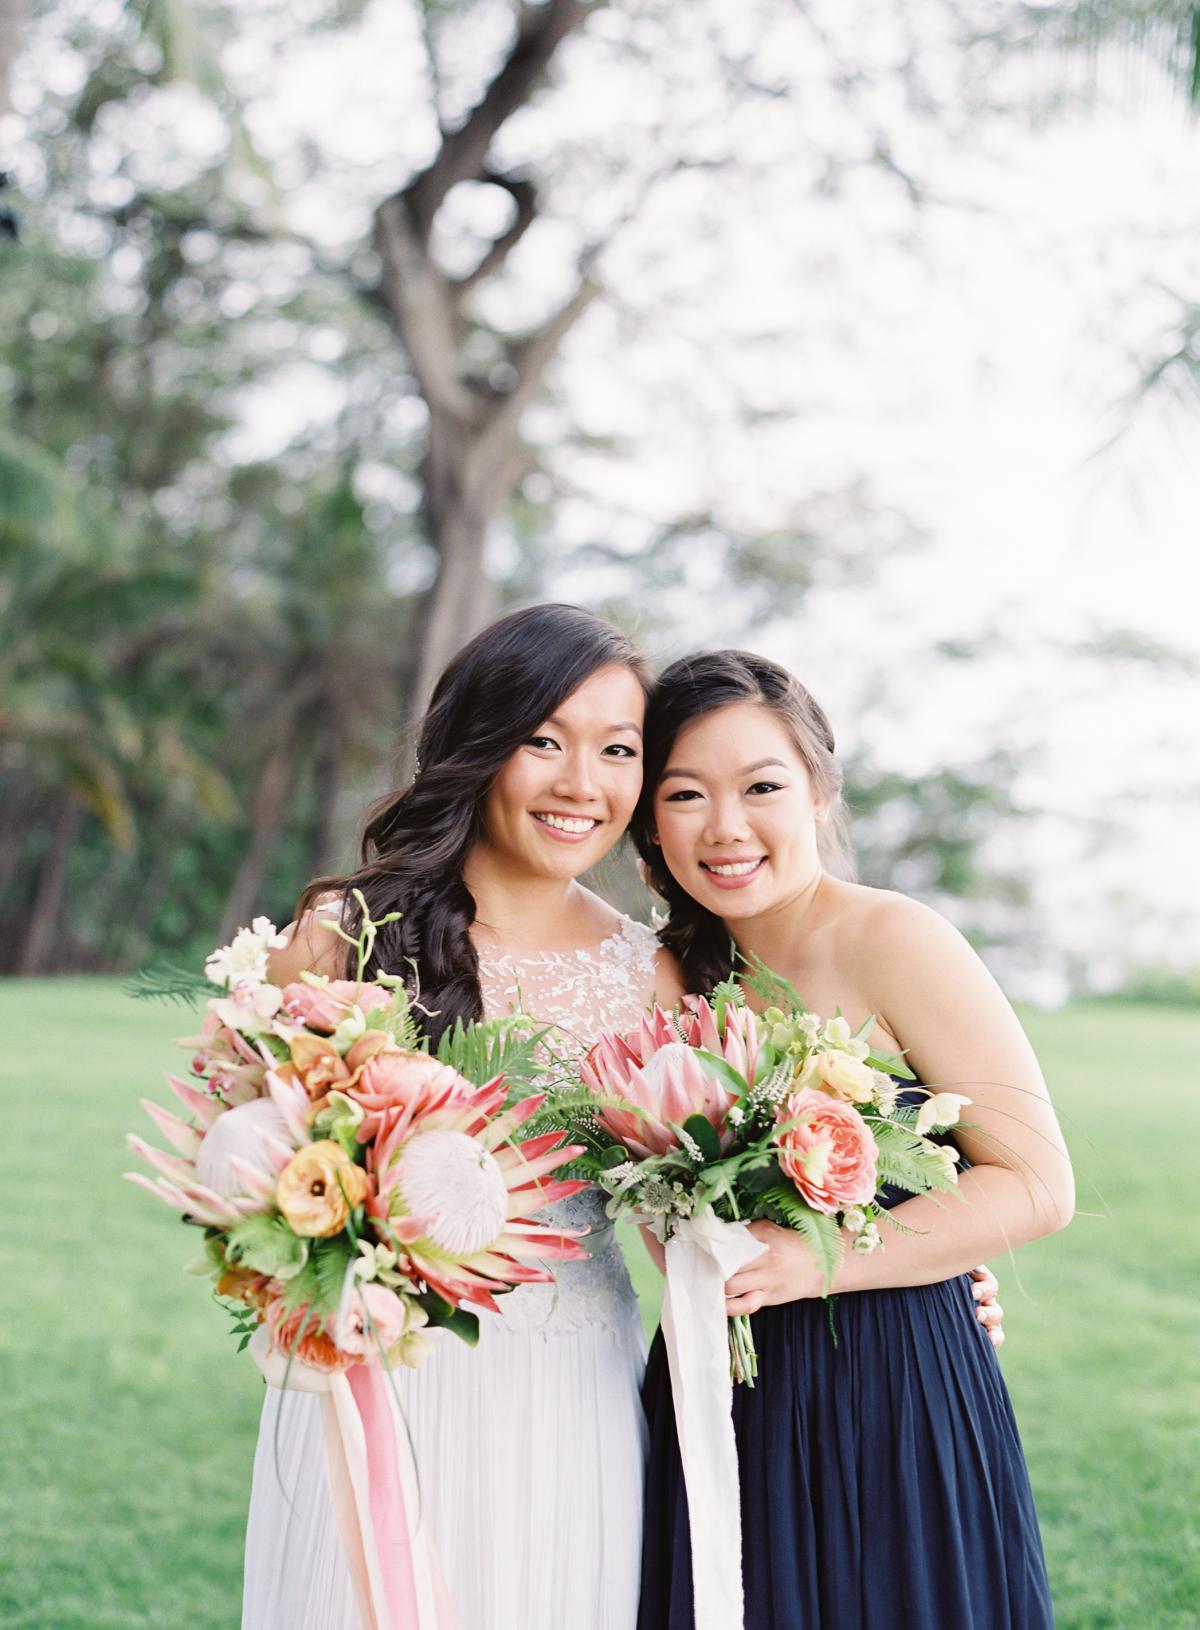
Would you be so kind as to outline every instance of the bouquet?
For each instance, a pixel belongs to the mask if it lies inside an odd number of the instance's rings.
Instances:
[[[474,1343],[479,1333],[474,1307],[497,1308],[496,1296],[520,1284],[552,1279],[546,1261],[583,1258],[575,1233],[537,1222],[531,1214],[587,1185],[553,1176],[584,1147],[566,1145],[562,1128],[523,1138],[520,1131],[543,1106],[544,1094],[521,1094],[536,1069],[532,1021],[518,1017],[451,1029],[432,1056],[414,1022],[412,999],[397,976],[362,977],[377,931],[360,894],[363,927],[356,941],[357,978],[338,981],[309,973],[280,988],[267,979],[268,952],[286,942],[263,917],[206,960],[205,977],[144,975],[134,993],[208,997],[202,1033],[181,1042],[192,1052],[191,1080],[167,1077],[189,1118],[141,1100],[172,1152],[130,1134],[128,1142],[157,1175],[126,1174],[204,1233],[196,1270],[215,1279],[217,1292],[268,1381],[325,1393],[327,1465],[334,1507],[365,1624],[451,1630],[454,1620],[427,1535],[415,1519],[419,1498],[411,1449],[389,1370],[423,1361],[438,1326]]]
[[[210,997],[201,1035],[181,1042],[192,1050],[193,1082],[167,1077],[192,1119],[184,1120],[146,1099],[141,1103],[174,1151],[166,1154],[132,1133],[128,1143],[159,1175],[125,1174],[205,1231],[198,1271],[215,1277],[218,1296],[236,1305],[242,1344],[261,1325],[273,1350],[327,1373],[366,1363],[417,1365],[428,1351],[427,1327],[443,1326],[470,1341],[478,1332],[467,1306],[496,1307],[495,1295],[521,1283],[549,1280],[548,1259],[576,1259],[584,1254],[573,1238],[526,1215],[583,1187],[583,1181],[546,1181],[583,1148],[563,1147],[563,1130],[521,1143],[518,1130],[543,1106],[543,1094],[508,1103],[505,1076],[491,1067],[506,1054],[527,1065],[532,1039],[506,1020],[450,1033],[438,1058],[425,1049],[414,1022],[409,995],[398,978],[335,980],[309,973],[281,989],[266,980],[267,952],[285,941],[261,917],[205,963]],[[360,977],[377,927],[367,919],[356,945]],[[483,1064],[486,1080],[469,1080],[454,1060]]]
[[[747,1007],[740,983],[728,981],[707,999],[690,997],[671,1015],[656,1007],[631,1035],[605,1034],[589,1052],[580,1072],[593,1102],[572,1128],[589,1150],[579,1166],[610,1192],[609,1213],[650,1224],[665,1243],[685,1222],[704,1215],[733,1225],[764,1218],[799,1232],[811,1248],[828,1292],[846,1246],[866,1254],[882,1247],[881,1222],[894,1222],[881,1201],[888,1185],[914,1194],[955,1189],[957,1151],[929,1136],[956,1124],[967,1097],[917,1088],[920,1105],[902,1102],[899,1081],[915,1079],[900,1058],[873,1054],[867,1041],[873,1016],[854,1034],[841,1014],[826,1022],[807,1010],[795,991],[759,962],[746,982],[773,1004],[757,1015]],[[732,1374],[752,1386],[758,1365],[747,1314],[728,1321]]]

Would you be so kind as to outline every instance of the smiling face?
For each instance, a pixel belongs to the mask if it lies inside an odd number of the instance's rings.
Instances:
[[[785,722],[765,705],[737,702],[709,712],[683,728],[675,740],[654,796],[655,827],[666,865],[683,888],[702,905],[727,921],[755,917],[787,903],[821,872],[816,830],[826,814],[814,793],[810,773]]]
[[[626,831],[640,792],[642,779],[642,728],[646,703],[642,686],[631,669],[613,662],[598,669],[583,682],[505,763],[491,785],[484,804],[485,848],[508,870],[545,878],[574,878],[598,862]]]

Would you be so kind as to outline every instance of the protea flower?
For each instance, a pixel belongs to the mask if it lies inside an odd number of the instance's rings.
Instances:
[[[678,1022],[658,1005],[626,1036],[606,1032],[588,1054],[581,1069],[582,1080],[602,1099],[622,1099],[630,1108],[607,1103],[597,1111],[602,1124],[635,1155],[642,1158],[665,1153],[679,1145],[678,1128],[693,1114],[703,1114],[721,1136],[724,1148],[732,1138],[725,1119],[736,1099],[695,1056],[698,1048],[724,1058],[750,1084],[758,1051],[753,1017],[731,1006],[726,1011],[724,1037],[720,1032],[714,1011],[705,1000],[691,997]]]
[[[135,1134],[128,1134],[128,1144],[160,1174],[155,1181],[137,1172],[125,1176],[183,1214],[212,1227],[227,1228],[273,1201],[275,1180],[305,1136],[296,1137],[294,1125],[271,1099],[259,1099],[228,1109],[175,1077],[168,1077],[169,1084],[201,1124],[188,1123],[146,1098],[141,1103],[177,1153],[173,1155],[152,1147]]]
[[[367,1162],[376,1182],[376,1194],[366,1202],[380,1236],[404,1254],[414,1274],[454,1306],[463,1301],[495,1309],[494,1293],[520,1283],[549,1281],[553,1276],[543,1264],[546,1260],[578,1260],[586,1255],[571,1233],[535,1221],[526,1214],[577,1192],[587,1184],[571,1180],[545,1181],[556,1168],[584,1151],[581,1145],[561,1147],[565,1132],[553,1132],[519,1143],[510,1142],[513,1133],[541,1107],[545,1094],[531,1097],[500,1113],[505,1088],[500,1078],[479,1089],[459,1078],[456,1089],[444,1082],[440,1106],[416,1117],[398,1116],[371,1146]]]

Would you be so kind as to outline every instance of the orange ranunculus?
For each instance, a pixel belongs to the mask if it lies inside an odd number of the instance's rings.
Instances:
[[[365,1201],[368,1191],[367,1173],[349,1157],[341,1145],[332,1140],[320,1140],[299,1149],[281,1172],[276,1185],[276,1203],[285,1220],[296,1234],[306,1237],[325,1238],[337,1233],[344,1227],[350,1210]]]

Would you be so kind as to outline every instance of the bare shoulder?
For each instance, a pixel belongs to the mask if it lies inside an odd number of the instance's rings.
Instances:
[[[975,955],[964,936],[946,917],[928,905],[896,891],[854,884],[841,886],[853,891],[853,899],[847,902],[846,923],[857,948],[891,959],[900,951],[920,957]]]
[[[870,1004],[890,1033],[909,1046],[915,1033],[951,1029],[965,1018],[978,1031],[991,1024],[1003,1031],[1018,1030],[1012,1010],[988,968],[961,931],[937,910],[895,891],[865,889],[857,903],[857,913],[847,918],[847,931],[852,937],[852,959]]]
[[[338,922],[340,903],[335,896],[324,896],[312,908],[282,930],[287,939],[287,944],[271,953],[268,963],[270,981],[280,986],[297,981],[305,971],[339,978],[344,970],[345,947],[332,927]]]

